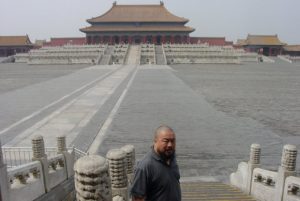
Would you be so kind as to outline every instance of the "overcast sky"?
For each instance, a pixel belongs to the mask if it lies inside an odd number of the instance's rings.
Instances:
[[[282,41],[291,44],[300,44],[300,0],[164,0],[165,6],[169,11],[178,16],[190,19],[188,26],[194,27],[197,30],[190,35],[193,36],[210,36],[214,37],[225,36],[227,40],[231,40],[235,41],[239,38],[246,38],[247,34],[277,34]],[[89,25],[85,20],[100,15],[107,11],[112,6],[113,0],[1,0],[0,7],[0,35],[23,35],[28,34],[32,42],[38,39],[50,39],[50,37],[81,37],[86,36],[78,30]],[[160,0],[118,0],[117,4],[158,4]]]

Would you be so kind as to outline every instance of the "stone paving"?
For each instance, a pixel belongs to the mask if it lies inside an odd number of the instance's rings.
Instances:
[[[28,65],[21,66],[16,64],[17,67],[10,70],[15,76],[16,82],[20,82],[19,87],[16,88],[0,95],[0,135],[1,139],[4,144],[12,139],[20,133],[42,119],[50,113],[55,111],[84,92],[117,68],[112,66],[108,68],[106,66],[85,68],[81,70],[78,70],[70,74],[65,74],[63,69],[58,68],[61,66],[40,66],[46,70],[36,69]],[[36,77],[39,77],[44,81],[31,83],[31,78],[36,76],[34,72],[45,72]],[[57,76],[50,75],[46,78],[44,78],[44,73],[51,71]],[[11,88],[10,84],[6,82],[6,88]],[[28,66],[28,70],[33,70],[32,74],[26,71]],[[72,68],[64,70],[70,72]],[[27,79],[22,79],[24,77]]]
[[[247,160],[251,143],[260,143],[262,147],[262,163],[277,168],[280,157],[282,145],[287,142],[299,143],[298,133],[299,109],[299,85],[300,67],[296,65],[281,66],[272,64],[254,64],[240,65],[182,65],[170,66],[148,65],[138,66],[137,71],[133,70],[136,66],[97,66],[75,71],[72,73],[35,83],[0,94],[0,109],[1,113],[0,126],[0,137],[3,144],[28,145],[32,133],[27,136],[28,129],[38,132],[47,127],[51,129],[43,133],[47,146],[54,145],[53,140],[58,133],[57,128],[67,131],[72,130],[68,142],[85,151],[89,149],[95,137],[101,148],[96,151],[105,157],[108,150],[112,148],[121,147],[126,144],[132,144],[136,147],[137,159],[149,150],[152,141],[154,129],[161,124],[167,124],[174,128],[177,134],[177,155],[182,177],[192,180],[202,179],[210,181],[220,180],[227,181],[230,173],[235,171],[238,162]],[[35,114],[36,110],[41,112],[34,117],[26,119],[19,125],[7,131],[4,130],[25,117]],[[50,104],[75,91],[79,91],[41,111],[45,107]],[[268,124],[269,117],[278,116],[278,121]],[[281,130],[285,126],[292,131],[296,130],[292,134]],[[109,81],[110,87],[103,84],[106,77]],[[46,122],[42,127],[37,126],[41,120]],[[120,73],[116,82],[112,77]],[[67,114],[67,108],[74,112]],[[93,81],[93,84],[83,87]],[[280,125],[280,118],[284,120]]]
[[[60,135],[65,135],[67,139],[67,142],[72,142],[80,133],[82,128],[85,127],[103,105],[109,97],[129,74],[133,70],[134,66],[125,66],[99,82],[94,86],[78,97],[66,104],[62,107],[50,114],[43,119],[38,122],[30,128],[21,133],[8,143],[7,142],[7,146],[12,146],[25,147],[31,145],[31,139],[36,135],[40,135],[44,137],[45,145],[47,147],[55,145],[56,140],[53,135],[59,136]]]
[[[30,65],[24,64],[8,63],[0,64],[0,94],[15,90],[26,86],[31,85],[42,82],[59,77],[70,74],[74,72],[87,67],[87,65]]]
[[[178,162],[180,166],[182,177],[188,177],[219,176],[220,179],[226,179],[231,171],[233,171],[239,161],[247,158],[249,151],[250,143],[257,142],[263,144],[267,144],[271,141],[277,143],[281,139],[261,124],[251,119],[230,116],[221,111],[217,111],[213,106],[207,102],[202,94],[197,93],[180,79],[174,75],[174,71],[168,67],[164,66],[157,67],[145,66],[140,67],[136,77],[113,122],[106,135],[107,137],[99,151],[102,154],[106,153],[110,148],[117,147],[129,143],[135,145],[138,158],[148,150],[151,144],[154,129],[161,124],[166,124],[172,126],[175,130],[177,134],[177,138]]]

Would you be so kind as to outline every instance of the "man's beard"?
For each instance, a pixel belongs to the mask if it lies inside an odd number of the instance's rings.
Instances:
[[[168,154],[164,152],[168,152],[167,151],[163,152],[159,152],[159,154],[163,160],[168,160],[174,158],[175,154],[175,150],[172,150],[172,153]]]

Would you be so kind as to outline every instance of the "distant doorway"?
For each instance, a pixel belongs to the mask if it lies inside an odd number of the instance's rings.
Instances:
[[[108,36],[104,36],[103,38],[103,42],[104,44],[108,44],[110,40],[110,37]]]
[[[169,35],[167,36],[165,36],[165,43],[171,43],[171,36]]]
[[[129,36],[123,36],[122,42],[126,44],[129,42],[128,37]]]
[[[151,44],[153,41],[152,40],[152,36],[150,35],[146,37],[146,42]]]
[[[269,55],[270,51],[269,47],[264,47],[263,50],[263,55],[267,56],[271,56]]]
[[[156,44],[161,45],[161,36],[159,35],[157,36],[156,37]]]
[[[119,44],[120,41],[118,36],[114,36],[113,39],[114,44]]]
[[[140,44],[142,40],[140,39],[142,39],[141,36],[134,36],[134,39],[133,40],[135,44]]]
[[[181,41],[181,36],[177,35],[175,37],[175,43],[179,44],[183,41]]]

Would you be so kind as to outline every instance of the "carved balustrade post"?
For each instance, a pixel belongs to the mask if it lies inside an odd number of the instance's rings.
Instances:
[[[42,136],[38,135],[32,138],[32,148],[33,156],[32,160],[34,161],[38,161],[41,163],[45,187],[46,192],[48,192],[51,190],[49,182],[49,171],[47,155],[45,153],[44,141]]]
[[[77,160],[74,166],[75,175],[74,180],[75,178],[76,200],[79,201],[88,201],[92,200],[97,201],[112,201],[111,186],[111,182],[109,174],[109,165],[106,159],[100,156],[94,155],[88,155],[90,156],[85,156]]]
[[[126,145],[124,146],[120,149],[126,153],[125,164],[127,175],[129,185],[130,184],[132,183],[134,170],[135,160],[135,149],[133,145]]]
[[[57,139],[57,152],[58,154],[62,154],[63,152],[67,151],[66,144],[66,138],[63,134],[62,136],[59,136],[55,139]]]
[[[259,144],[252,144],[250,150],[250,160],[248,162],[248,173],[247,180],[246,193],[251,194],[251,188],[252,182],[253,170],[256,168],[260,167],[260,160],[261,152],[261,148]]]
[[[70,154],[68,151],[66,145],[66,137],[65,135],[61,135],[56,138],[57,140],[57,153],[59,154],[63,154],[65,159],[66,169],[68,178],[72,177],[74,175],[74,171],[73,166],[74,168],[75,154],[73,150]]]
[[[123,197],[124,201],[128,201],[128,182],[126,170],[126,153],[120,149],[113,149],[108,152],[106,156],[109,162],[109,167],[111,179],[112,187],[112,193],[113,197],[118,196]]]
[[[277,179],[276,184],[276,192],[274,197],[275,197],[274,201],[281,201],[283,198],[283,193],[284,189],[285,181],[288,176],[295,176],[296,174],[296,166],[297,150],[296,146],[288,144],[283,147],[281,162],[281,165],[279,166]]]
[[[0,176],[0,200],[3,201],[8,201],[9,199],[8,187],[9,187],[7,172],[7,167],[5,163],[4,165],[3,157],[1,141],[0,142]]]

